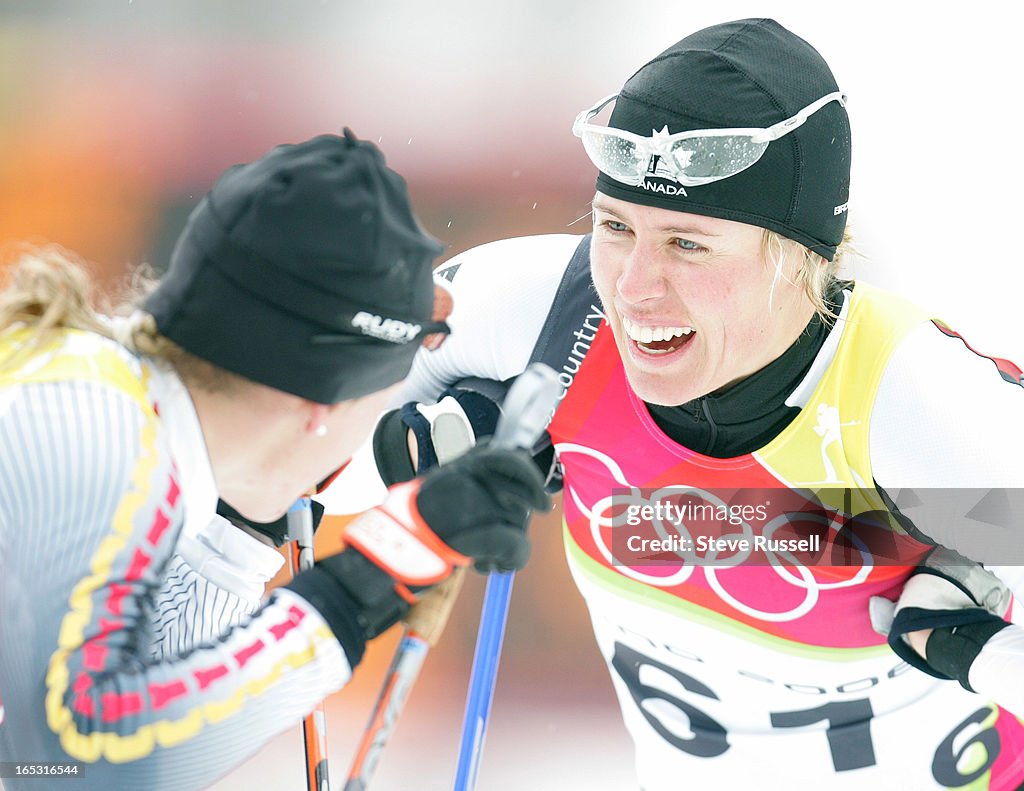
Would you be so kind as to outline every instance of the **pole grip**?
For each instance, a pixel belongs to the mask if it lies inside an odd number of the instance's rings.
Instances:
[[[452,574],[427,593],[411,610],[405,622],[409,630],[417,634],[432,647],[436,645],[444,630],[466,577],[466,567],[461,567],[454,570]]]

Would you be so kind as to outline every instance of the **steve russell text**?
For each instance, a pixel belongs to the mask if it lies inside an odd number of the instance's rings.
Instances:
[[[730,553],[755,551],[774,552],[820,552],[820,535],[814,534],[805,538],[775,538],[758,535],[747,537],[724,538],[698,535],[694,538],[674,535],[662,538],[650,539],[633,535],[627,539],[626,546],[629,551],[638,553],[651,552],[691,552],[695,549],[700,552]]]

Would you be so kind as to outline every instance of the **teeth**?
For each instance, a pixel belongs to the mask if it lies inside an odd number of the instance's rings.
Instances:
[[[666,341],[678,337],[686,336],[693,332],[693,328],[688,326],[660,326],[654,327],[637,325],[626,318],[622,317],[623,328],[631,339],[640,343],[650,343],[656,341]]]

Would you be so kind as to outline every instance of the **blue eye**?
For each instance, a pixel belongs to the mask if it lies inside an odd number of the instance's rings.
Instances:
[[[678,247],[687,251],[699,251],[705,249],[700,245],[690,240],[680,238],[675,240]]]
[[[612,220],[606,220],[605,225],[611,230],[617,232],[623,232],[629,229],[627,227],[624,223]]]

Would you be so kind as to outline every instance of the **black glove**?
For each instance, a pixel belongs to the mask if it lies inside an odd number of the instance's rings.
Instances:
[[[526,451],[477,447],[445,466],[434,469],[421,478],[391,488],[386,502],[351,523],[345,532],[349,548],[339,554],[327,557],[286,585],[307,599],[324,617],[343,646],[353,667],[363,655],[365,641],[373,638],[402,618],[424,590],[446,578],[456,566],[471,563],[480,571],[519,569],[527,562],[530,546],[526,531],[531,510],[546,510],[551,506],[540,473]]]
[[[428,405],[411,402],[382,416],[374,432],[373,443],[374,457],[380,476],[387,487],[410,480],[416,475],[443,464],[460,455],[477,441],[493,435],[500,413],[498,403],[489,396],[475,390],[453,387],[444,391],[436,404]],[[418,457],[415,465],[409,455],[407,435],[411,431],[416,440]]]
[[[478,442],[493,436],[500,413],[500,405],[508,389],[508,383],[471,377],[444,391],[434,405],[427,405],[411,402],[382,416],[375,427],[372,443],[375,463],[382,480],[387,487],[412,479],[417,474],[447,463]],[[533,450],[534,462],[546,480],[546,492],[555,493],[561,489],[561,473],[549,436],[545,433]],[[411,432],[416,439],[417,458],[415,464],[409,455],[407,434]]]
[[[480,447],[424,476],[416,502],[420,513],[428,525],[453,549],[473,559],[474,568],[481,573],[518,570],[524,566],[529,556],[530,545],[525,533],[531,510],[548,511],[552,505],[544,489],[543,478],[527,452]]]
[[[873,597],[868,604],[872,625],[879,633],[887,635],[890,647],[907,663],[936,678],[959,681],[967,690],[973,691],[968,682],[970,667],[989,638],[1010,624],[1004,620],[1010,601],[1010,591],[1003,582],[982,566],[947,548],[939,547],[927,556],[924,564],[916,569],[906,583],[899,600],[894,603],[882,597]],[[908,633],[933,629],[925,645],[926,658],[919,655],[905,638]]]

